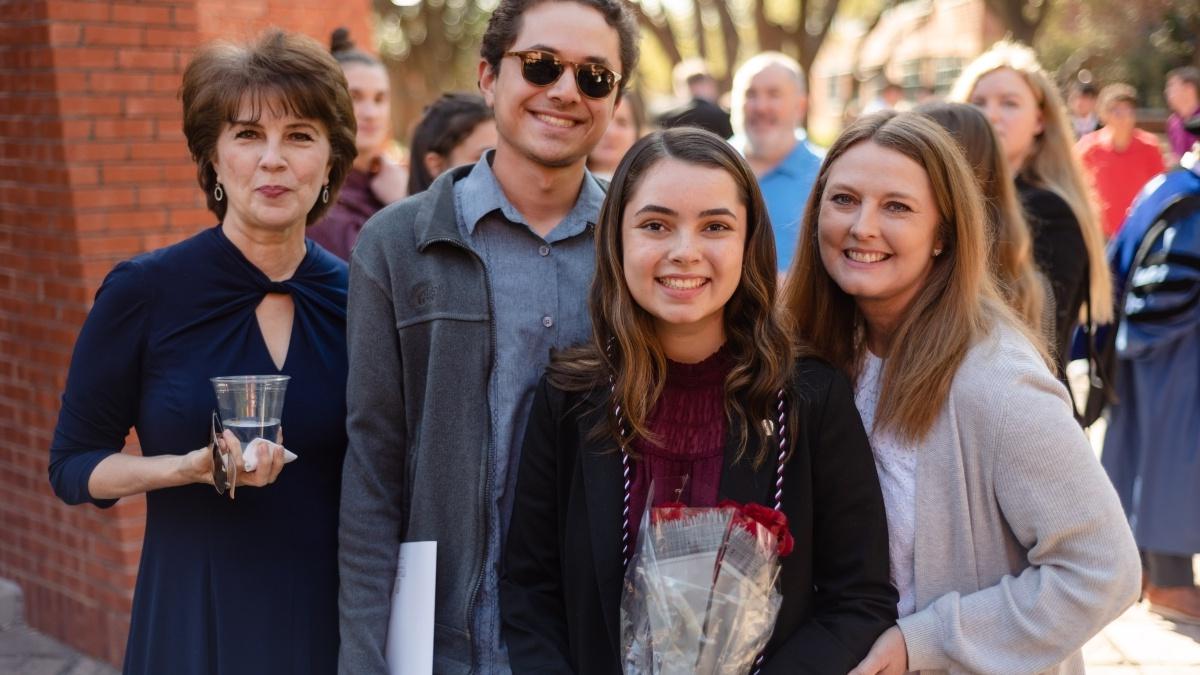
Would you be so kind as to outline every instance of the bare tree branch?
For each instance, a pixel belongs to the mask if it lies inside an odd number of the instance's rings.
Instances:
[[[703,19],[703,10],[701,0],[693,0],[693,9],[692,13],[693,23],[693,28],[696,35],[697,47],[698,56],[702,59],[707,61],[708,55],[708,48],[706,32]]]
[[[677,64],[683,59],[672,27],[666,17],[651,17],[640,2],[632,2],[628,4],[637,17],[640,24],[653,34],[664,50],[672,65]]]

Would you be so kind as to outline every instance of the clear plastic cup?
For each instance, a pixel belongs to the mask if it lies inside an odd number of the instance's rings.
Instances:
[[[211,378],[223,427],[233,433],[245,448],[254,438],[263,438],[272,442],[279,442],[280,422],[286,389],[290,377],[285,375],[247,375],[243,376],[224,376]]]

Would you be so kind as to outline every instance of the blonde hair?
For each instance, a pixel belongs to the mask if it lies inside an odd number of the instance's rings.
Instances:
[[[1023,319],[1035,335],[1043,335],[1043,315],[1047,290],[1034,264],[1031,237],[1016,192],[1011,173],[994,131],[984,114],[977,108],[968,104],[939,102],[919,106],[914,110],[931,118],[949,132],[958,143],[974,172],[983,197],[988,227],[991,270],[1000,286],[1000,291],[1018,316]]]
[[[1066,202],[1078,222],[1088,257],[1090,314],[1095,323],[1110,323],[1113,317],[1112,282],[1104,250],[1105,245],[1094,195],[1090,184],[1074,151],[1074,137],[1066,113],[1066,109],[1056,86],[1041,66],[1034,51],[1024,44],[1008,41],[999,41],[968,65],[956,82],[949,96],[950,100],[968,103],[978,82],[983,76],[1000,69],[1008,69],[1019,75],[1031,90],[1042,114],[1043,131],[1035,137],[1029,157],[1018,174],[1034,186],[1052,191]]]
[[[938,236],[944,251],[934,259],[924,286],[910,303],[893,334],[882,377],[876,424],[911,442],[919,441],[929,431],[941,410],[957,370],[972,344],[987,334],[997,321],[1006,323],[1028,337],[1031,331],[1007,308],[989,271],[988,236],[981,195],[973,172],[949,133],[924,114],[883,111],[862,117],[846,129],[829,150],[819,172],[804,213],[801,238],[793,267],[782,294],[784,307],[798,336],[856,380],[866,351],[865,323],[853,297],[839,287],[823,264],[818,237],[820,210],[832,165],[851,147],[868,142],[910,158],[926,171],[940,219]]]

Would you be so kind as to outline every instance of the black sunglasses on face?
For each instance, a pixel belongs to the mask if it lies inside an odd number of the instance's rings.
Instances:
[[[576,84],[581,94],[591,99],[604,99],[614,90],[621,79],[621,75],[598,63],[580,63],[564,60],[551,53],[538,50],[508,51],[504,56],[515,56],[522,61],[522,75],[527,82],[540,87],[549,86],[559,79],[567,66],[574,68]]]

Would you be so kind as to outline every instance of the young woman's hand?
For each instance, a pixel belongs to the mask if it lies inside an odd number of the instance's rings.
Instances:
[[[382,155],[378,161],[378,169],[371,178],[370,185],[371,190],[380,201],[386,204],[390,204],[407,196],[408,171],[406,167]]]
[[[892,626],[878,638],[865,658],[849,675],[901,675],[907,671],[907,649],[903,634],[897,626]]]

